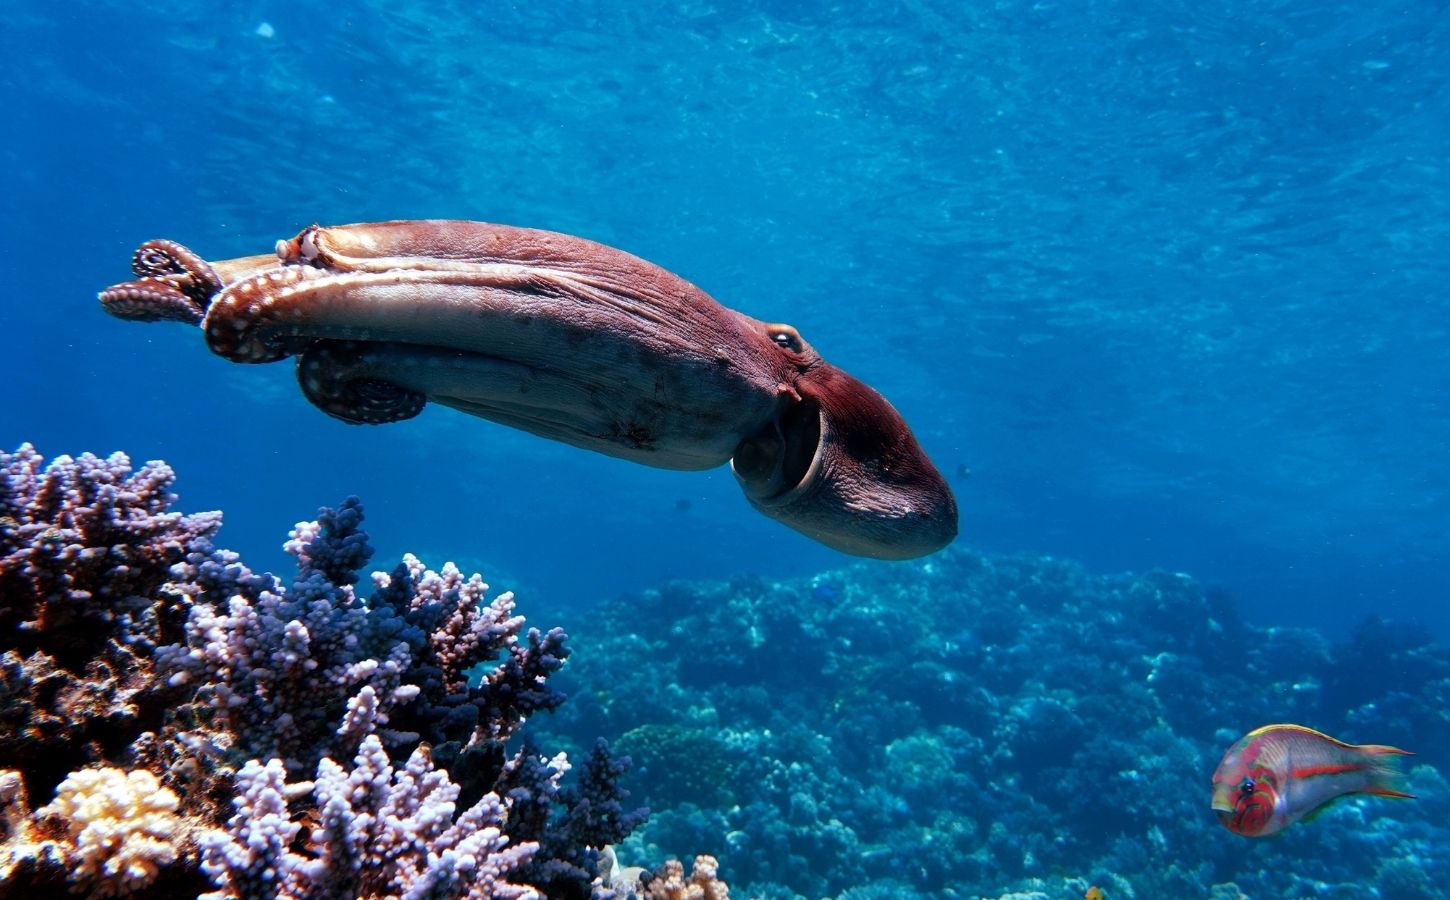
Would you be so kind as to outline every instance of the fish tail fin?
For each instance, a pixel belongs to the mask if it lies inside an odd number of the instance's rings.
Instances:
[[[1405,775],[1400,757],[1414,755],[1412,752],[1386,745],[1362,745],[1357,748],[1369,758],[1372,765],[1371,773],[1371,783],[1360,791],[1371,795],[1403,799],[1416,799],[1414,795],[1405,791]]]

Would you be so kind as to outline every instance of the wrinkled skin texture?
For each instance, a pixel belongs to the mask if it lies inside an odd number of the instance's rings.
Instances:
[[[270,254],[210,263],[170,240],[144,243],[132,260],[137,279],[101,291],[104,308],[121,318],[198,323],[212,351],[235,362],[269,362],[295,356],[302,391],[319,409],[350,423],[386,423],[416,416],[429,401],[580,447],[662,468],[700,470],[730,462],[748,500],[763,513],[845,553],[889,559],[911,558],[939,550],[956,536],[957,512],[951,492],[900,416],[880,394],[824,360],[788,325],[763,323],[722,306],[698,288],[671,273],[621,251],[568,235],[467,221],[417,220],[308,228]]]

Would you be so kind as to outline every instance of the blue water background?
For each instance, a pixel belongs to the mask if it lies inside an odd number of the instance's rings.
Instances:
[[[435,566],[450,558],[522,593],[534,618],[677,577],[782,576],[837,566],[843,558],[749,511],[728,472],[673,474],[606,459],[438,409],[393,427],[346,427],[301,398],[288,363],[247,368],[210,355],[195,328],[120,322],[100,312],[95,291],[127,277],[130,253],[142,239],[172,237],[213,259],[260,253],[309,224],[423,217],[473,218],[572,232],[624,248],[674,270],[748,315],[793,323],[826,357],[881,390],[903,413],[959,493],[963,541],[990,551],[1024,550],[1079,558],[1095,569],[1181,569],[1230,592],[1253,622],[1315,625],[1340,636],[1370,613],[1417,621],[1449,637],[1450,415],[1450,264],[1450,17],[1435,3],[668,3],[487,4],[384,2],[10,4],[4,29],[0,339],[6,386],[0,445],[34,441],[44,454],[121,450],[174,464],[184,509],[226,508],[222,540],[257,565],[281,565],[278,530],[353,492],[365,497],[382,562],[412,549]]]

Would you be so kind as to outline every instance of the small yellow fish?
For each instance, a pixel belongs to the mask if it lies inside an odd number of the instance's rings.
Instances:
[[[1090,886],[1086,892],[1084,900],[1105,900],[1105,896],[1101,889],[1096,886]]]
[[[1414,796],[1399,789],[1402,778],[1398,757],[1413,753],[1386,745],[1351,745],[1301,725],[1279,724],[1257,728],[1236,742],[1226,753],[1213,776],[1212,807],[1226,829],[1245,837],[1271,836],[1343,795],[1358,793],[1410,799]]]

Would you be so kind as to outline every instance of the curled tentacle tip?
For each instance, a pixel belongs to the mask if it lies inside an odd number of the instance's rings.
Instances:
[[[138,247],[132,258],[132,271],[144,281],[153,279],[165,281],[176,290],[190,298],[194,305],[204,313],[213,296],[223,289],[222,281],[210,264],[191,250],[174,241],[159,239],[145,242]]]
[[[364,343],[326,340],[316,342],[298,357],[297,378],[306,398],[327,414],[350,424],[385,424],[413,418],[421,413],[427,402],[427,396],[371,375],[367,369],[369,348]]]

